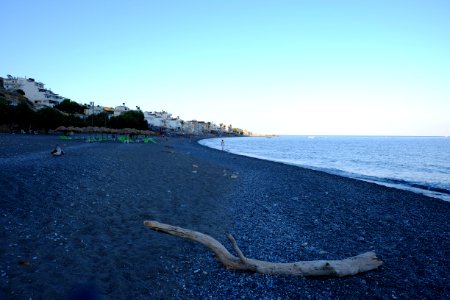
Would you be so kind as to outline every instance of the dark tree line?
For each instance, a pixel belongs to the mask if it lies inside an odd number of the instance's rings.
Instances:
[[[144,114],[140,111],[127,111],[116,117],[112,117],[109,121],[108,127],[113,128],[121,129],[124,128],[133,128],[143,130],[148,129],[148,125],[144,118]]]
[[[84,105],[81,105],[76,102],[70,100],[70,99],[66,99],[57,105],[55,105],[55,108],[63,112],[69,113],[70,114],[74,114],[78,113],[79,114],[83,114],[85,109],[88,108]]]
[[[80,127],[93,126],[115,128],[126,128],[147,129],[148,127],[143,114],[141,111],[128,111],[116,117],[112,117],[106,112],[91,116],[85,116],[81,114],[84,112],[85,107],[78,104],[67,99],[62,102],[54,108],[47,107],[36,111],[33,109],[31,104],[26,101],[21,101],[18,105],[14,106],[10,105],[2,95],[0,95],[0,127],[6,128],[10,131],[18,131],[22,130],[29,131],[43,131],[47,133],[49,130],[53,130],[60,126],[71,126]]]

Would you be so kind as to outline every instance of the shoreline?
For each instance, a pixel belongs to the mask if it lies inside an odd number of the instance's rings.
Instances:
[[[358,180],[396,189],[413,192],[424,196],[445,201],[450,203],[450,190],[447,188],[438,187],[417,182],[400,180],[398,179],[386,177],[378,177],[350,172],[339,169],[334,169],[323,167],[318,167],[309,165],[292,163],[281,160],[272,159],[261,156],[249,154],[243,154],[226,150],[224,150],[232,154],[240,156],[253,158],[265,161],[269,161],[278,163],[317,171]],[[216,137],[211,137],[209,138],[202,138],[197,140],[198,143],[203,146],[211,149],[220,150],[219,147],[209,146],[207,144],[199,143],[203,140],[214,139],[219,139]]]
[[[54,136],[42,136],[30,139],[16,137],[7,140],[0,134],[1,187],[0,192],[4,244],[0,248],[0,298],[65,298],[79,287],[88,287],[104,298],[225,299],[240,298],[448,298],[450,294],[448,274],[450,240],[449,233],[450,203],[405,191],[312,170],[246,157],[208,148],[185,138],[158,139],[156,144],[141,144],[61,142]],[[237,272],[225,269],[204,246],[147,230],[141,223],[147,218],[203,232],[214,237],[231,250],[225,234],[232,233],[244,254],[251,258],[280,262],[321,259],[340,259],[373,249],[385,263],[379,270],[352,277],[308,279]],[[62,157],[50,157],[48,149],[58,141],[67,154]]]

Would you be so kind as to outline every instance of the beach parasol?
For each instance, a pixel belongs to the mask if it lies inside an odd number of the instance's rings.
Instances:
[[[62,132],[68,131],[66,130],[68,129],[64,126],[60,126],[56,128],[55,131]]]
[[[72,126],[70,126],[65,129],[70,132],[70,131],[73,132],[83,132],[80,130],[82,130],[81,128]]]

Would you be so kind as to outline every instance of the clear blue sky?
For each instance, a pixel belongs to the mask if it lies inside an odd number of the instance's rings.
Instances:
[[[450,135],[450,0],[364,1],[285,1],[281,0],[229,1],[133,1],[57,1],[41,0],[37,1],[3,1],[1,7],[0,75],[27,76],[43,82],[55,92],[81,103],[94,102],[106,106],[116,106],[124,102],[133,109],[137,104],[144,110],[165,110],[186,120],[194,119],[229,124],[261,133],[296,134],[433,135]]]

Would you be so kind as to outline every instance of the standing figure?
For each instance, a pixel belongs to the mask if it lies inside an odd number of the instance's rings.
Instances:
[[[221,141],[221,146],[223,152],[224,150],[224,146],[225,144],[223,138]]]

